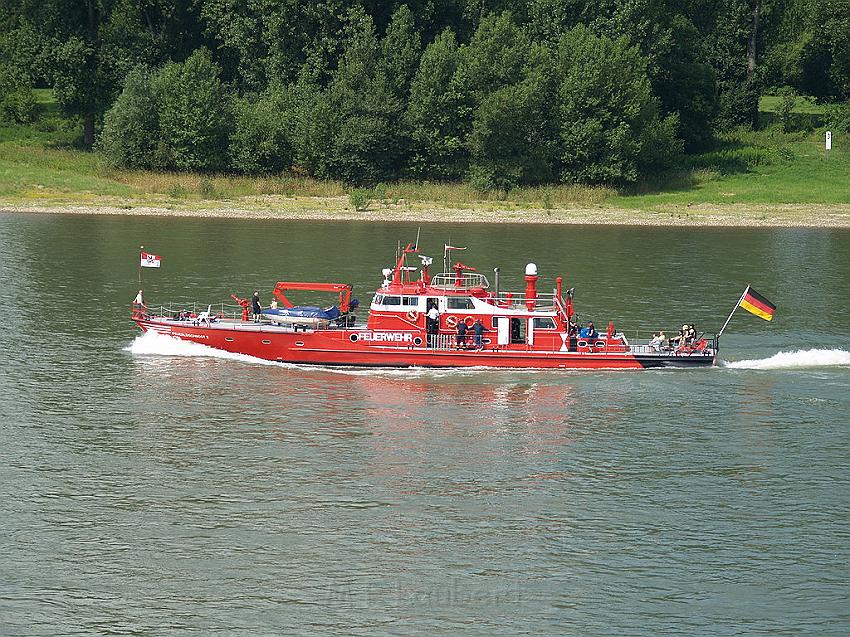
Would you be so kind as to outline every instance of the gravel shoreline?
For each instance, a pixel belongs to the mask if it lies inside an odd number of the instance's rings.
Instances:
[[[237,205],[225,206],[220,202],[198,202],[196,207],[180,206],[120,205],[8,204],[0,201],[0,212],[23,213],[216,218],[345,221],[379,221],[473,223],[506,223],[651,226],[850,228],[850,205],[795,204],[767,205],[730,204],[726,205],[698,204],[686,207],[661,207],[651,210],[642,210],[602,207],[580,207],[565,209],[509,209],[494,207],[453,208],[423,203],[392,205],[377,205],[361,212],[346,207],[347,201],[339,198],[313,199],[280,201],[281,206],[245,207]]]

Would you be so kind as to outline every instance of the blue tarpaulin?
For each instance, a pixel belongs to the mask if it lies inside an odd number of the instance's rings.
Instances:
[[[275,316],[311,319],[332,320],[337,318],[342,314],[337,306],[333,306],[323,309],[319,307],[311,306],[297,306],[290,308],[264,309],[263,314]]]

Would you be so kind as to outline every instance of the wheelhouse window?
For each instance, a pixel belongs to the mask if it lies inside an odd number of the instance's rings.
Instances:
[[[409,306],[418,307],[419,302],[419,298],[415,296],[403,296],[402,299],[402,305]]]
[[[398,306],[402,304],[402,301],[400,296],[387,295],[383,297],[383,301],[382,305],[387,306]]]
[[[555,329],[555,323],[553,319],[548,317],[537,317],[533,319],[533,325],[534,329]]]
[[[447,297],[447,309],[451,309],[470,310],[475,308],[470,297]]]

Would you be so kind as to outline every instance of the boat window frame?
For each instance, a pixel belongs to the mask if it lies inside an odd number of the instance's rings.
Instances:
[[[547,317],[532,317],[533,327],[534,330],[549,330],[556,329],[557,326],[553,317]],[[542,326],[538,324],[538,321],[547,321],[551,324],[548,326]]]
[[[447,310],[475,310],[475,305],[470,296],[446,296],[446,306]],[[462,300],[466,301],[466,305],[460,306],[452,306],[452,301],[460,301]]]

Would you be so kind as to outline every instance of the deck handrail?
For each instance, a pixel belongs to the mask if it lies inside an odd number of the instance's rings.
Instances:
[[[463,272],[459,275],[455,273],[444,273],[435,274],[431,279],[429,285],[434,288],[442,289],[467,290],[478,288],[488,289],[490,284],[485,275],[475,272]]]

